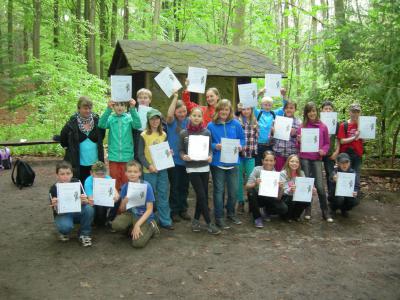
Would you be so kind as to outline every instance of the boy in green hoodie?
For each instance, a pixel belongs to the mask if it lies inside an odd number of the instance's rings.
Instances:
[[[128,103],[109,101],[107,109],[99,119],[99,127],[105,129],[109,129],[108,140],[108,150],[109,168],[110,176],[116,179],[116,189],[119,190],[122,185],[128,181],[125,174],[125,166],[127,162],[133,160],[134,156],[134,146],[132,129],[141,129],[141,124],[139,116],[135,108],[136,101],[132,98],[129,103],[129,114],[127,111]],[[113,109],[115,113],[111,113]]]

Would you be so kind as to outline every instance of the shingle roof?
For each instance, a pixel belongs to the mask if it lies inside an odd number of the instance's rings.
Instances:
[[[208,68],[208,75],[218,76],[241,77],[264,77],[266,73],[278,74],[283,72],[274,63],[259,50],[253,48],[233,46],[192,44],[161,41],[145,41],[119,40],[109,70],[109,74],[115,74],[117,67],[128,67],[126,66],[116,66],[119,60],[117,52],[122,51],[132,72],[132,73],[140,71],[160,72],[164,67],[169,66],[176,74],[187,74],[188,66]]]

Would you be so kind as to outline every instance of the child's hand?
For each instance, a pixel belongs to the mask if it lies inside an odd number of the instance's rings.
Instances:
[[[295,192],[296,188],[295,184],[292,184],[294,185],[290,186],[290,190],[293,194]]]
[[[332,178],[335,183],[337,180],[337,175],[334,175]]]
[[[358,140],[359,138],[360,132],[358,129],[355,133],[354,138],[355,136],[355,140]]]
[[[183,160],[186,161],[191,161],[191,157],[190,159],[189,155],[185,154],[184,156],[183,154]]]
[[[242,151],[242,147],[240,146],[237,147],[239,153],[240,152]]]
[[[188,86],[190,83],[188,78],[186,78],[185,81],[186,90],[188,87]]]
[[[210,163],[212,162],[212,156],[208,156],[208,161],[207,159],[208,163]]]
[[[270,136],[273,136],[274,134],[274,127],[271,127],[270,134]]]
[[[132,98],[129,102],[129,104],[131,108],[135,107],[136,103],[137,102],[133,99]]]
[[[317,189],[314,187],[313,186],[312,194],[315,195],[317,194]]]
[[[174,99],[177,99],[178,97],[178,89],[174,89],[172,92],[172,95]]]
[[[81,194],[80,197],[82,205],[83,204],[89,203],[88,198],[86,194]]]
[[[282,189],[283,189],[284,185],[284,182],[280,181],[279,184],[279,188]]]
[[[353,194],[354,199],[356,197],[357,197],[358,192],[354,191]]]
[[[173,157],[174,154],[173,149],[170,149],[170,153]]]
[[[94,203],[93,197],[88,197],[88,203],[91,207],[92,205],[93,207]]]
[[[285,88],[281,88],[280,91],[282,97],[284,98],[286,96],[287,92]]]
[[[118,201],[119,197],[119,194],[117,190],[115,190],[115,194],[113,199],[114,201],[114,203]]]
[[[320,156],[325,156],[326,155],[325,151],[324,151],[321,149],[318,151]]]
[[[258,93],[258,95],[264,94],[266,89],[265,87],[261,89],[260,89]]]
[[[256,181],[256,185],[260,185],[261,183],[261,178],[257,178]]]
[[[112,109],[115,103],[114,101],[110,100],[109,102],[108,100],[107,107],[111,109]]]
[[[238,103],[237,106],[238,111],[241,112],[243,108],[243,104],[242,103]]]
[[[158,171],[155,166],[151,165],[150,165],[148,169],[149,169],[150,173],[157,173]]]
[[[217,144],[215,147],[215,149],[220,151],[222,147],[222,145],[221,144]]]
[[[139,239],[140,236],[143,236],[143,234],[141,230],[140,226],[138,226],[138,223],[136,223],[131,233],[132,239],[132,240],[136,240]]]
[[[53,197],[51,200],[51,204],[50,205],[51,207],[56,208],[58,203],[58,198],[57,197]]]

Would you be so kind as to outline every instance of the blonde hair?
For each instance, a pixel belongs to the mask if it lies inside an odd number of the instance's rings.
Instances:
[[[252,106],[251,110],[251,114],[249,118],[248,119],[249,124],[252,125],[257,125],[258,123],[254,113],[254,109]],[[238,119],[242,126],[243,125],[245,124],[245,123],[243,119],[242,111],[241,111]]]
[[[299,162],[299,167],[296,171],[296,176],[301,176],[301,168],[300,159],[298,155],[296,154],[291,154],[287,159],[284,166],[284,171],[285,169],[288,178],[292,179],[292,174],[291,170],[289,166],[289,161],[293,158],[297,158],[297,159]]]
[[[207,89],[206,94],[210,91],[216,95],[218,99],[217,98],[217,103],[220,99],[220,94],[218,89],[214,87],[211,87]]]
[[[230,100],[226,99],[223,99],[219,101],[216,106],[214,115],[212,120],[215,124],[218,121],[219,117],[219,112],[224,108],[228,107],[230,110],[230,112],[225,122],[227,122],[233,119],[234,118],[232,106]]]
[[[268,96],[264,96],[261,100],[261,103],[263,103],[267,102],[273,104],[273,99],[272,98]]]
[[[142,88],[138,90],[136,96],[137,97],[138,97],[143,94],[148,96],[150,99],[151,101],[152,99],[152,93],[149,89],[143,88]]]

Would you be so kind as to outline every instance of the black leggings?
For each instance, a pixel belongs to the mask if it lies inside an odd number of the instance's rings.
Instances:
[[[293,196],[289,195],[283,195],[282,199],[286,204],[288,208],[288,212],[287,213],[286,218],[291,219],[299,219],[306,207],[310,206],[310,203],[306,202],[301,202],[293,201]]]
[[[261,217],[260,210],[261,207],[265,207],[267,213],[271,215],[276,214],[283,216],[287,214],[288,208],[286,203],[282,200],[276,198],[261,196],[258,195],[258,190],[252,189],[248,191],[249,209],[253,216],[254,220]]]
[[[207,224],[210,224],[211,220],[210,219],[208,204],[208,190],[209,172],[203,172],[199,173],[195,172],[193,173],[189,173],[189,178],[194,190],[196,194],[196,203],[194,219],[199,220],[201,214],[202,214]]]

